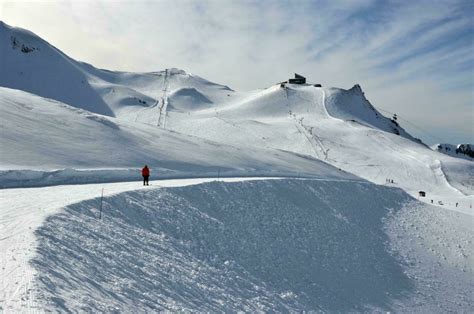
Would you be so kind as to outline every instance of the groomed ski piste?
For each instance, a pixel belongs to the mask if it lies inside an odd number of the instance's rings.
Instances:
[[[474,312],[474,257],[473,162],[434,151],[408,134],[401,126],[380,114],[368,101],[359,85],[349,89],[286,84],[249,92],[238,92],[177,68],[148,73],[112,72],[73,60],[32,33],[0,23],[0,69],[0,186],[0,226],[1,276],[0,311],[7,313],[56,311],[89,312],[222,311],[420,312],[425,313]],[[146,163],[152,168],[151,186],[141,186],[139,170]],[[419,191],[426,191],[426,197],[418,197]]]

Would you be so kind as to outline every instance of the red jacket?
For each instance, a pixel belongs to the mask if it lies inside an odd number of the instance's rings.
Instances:
[[[142,170],[142,176],[149,176],[150,174],[149,168],[148,167],[144,167]]]

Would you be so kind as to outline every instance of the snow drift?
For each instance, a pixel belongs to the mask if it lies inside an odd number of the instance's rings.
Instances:
[[[388,239],[383,229],[383,218],[411,199],[401,191],[372,185],[337,182],[290,180],[274,180],[230,184],[212,183],[188,187],[124,193],[104,200],[103,221],[98,220],[98,199],[67,206],[64,212],[49,218],[37,232],[39,239],[38,255],[32,262],[39,272],[38,293],[48,301],[48,308],[52,310],[86,311],[181,310],[220,311],[287,311],[291,310],[362,311],[373,309],[389,310],[394,300],[401,299],[414,289],[413,283],[404,273],[397,256],[390,253],[386,245]]]
[[[195,88],[181,88],[172,92],[168,100],[170,102],[169,106],[169,110],[181,111],[185,112],[205,109],[209,108],[212,103],[209,99]]]
[[[474,239],[465,215],[441,212],[416,202],[401,190],[363,183],[303,180],[271,180],[233,183],[211,183],[171,189],[165,188],[124,193],[104,199],[103,220],[98,220],[99,198],[70,205],[62,212],[49,218],[36,233],[39,240],[37,255],[32,262],[38,273],[37,292],[47,309],[65,311],[191,311],[315,311],[334,312],[397,311],[468,310],[474,301],[468,290],[474,274],[472,256]],[[449,242],[439,239],[440,232],[450,238]]]

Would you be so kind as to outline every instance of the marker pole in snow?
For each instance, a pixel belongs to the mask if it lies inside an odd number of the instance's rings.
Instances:
[[[103,196],[104,188],[102,188],[101,198],[100,207],[100,212],[99,219],[101,220],[102,213],[103,201]]]

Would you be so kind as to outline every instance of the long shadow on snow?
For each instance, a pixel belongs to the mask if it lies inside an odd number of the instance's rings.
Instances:
[[[74,310],[169,310],[188,309],[214,311],[221,310],[268,310],[287,311],[293,310],[360,311],[375,309],[390,309],[391,301],[401,298],[413,289],[409,280],[404,274],[397,259],[389,253],[386,244],[388,239],[383,229],[383,219],[392,209],[396,210],[410,198],[403,191],[363,183],[333,182],[302,180],[273,180],[233,183],[211,183],[193,186],[125,193],[105,199],[103,221],[96,220],[98,201],[92,200],[69,206],[63,213],[50,217],[37,233],[39,240],[38,254],[32,264],[39,270],[39,285],[50,302],[50,307]]]

